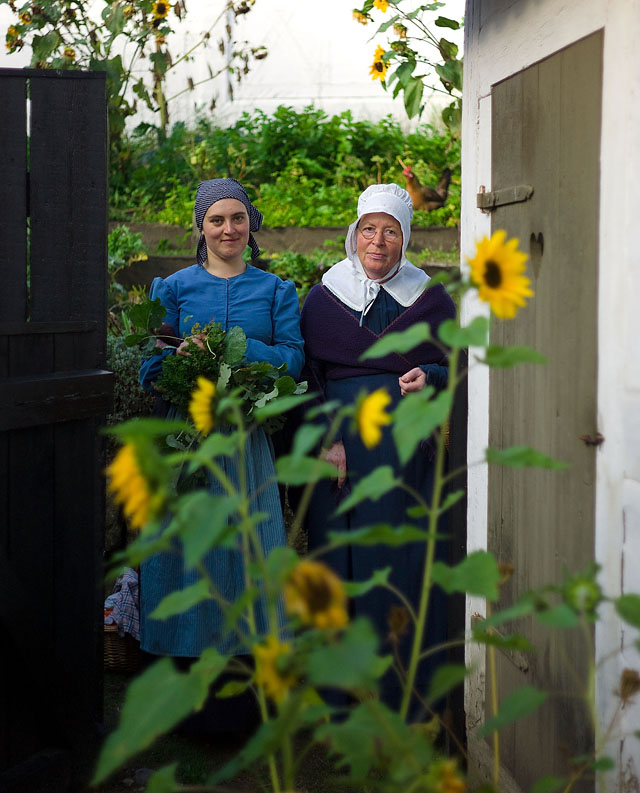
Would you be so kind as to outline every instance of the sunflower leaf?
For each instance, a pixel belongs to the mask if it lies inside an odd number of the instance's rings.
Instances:
[[[380,570],[376,570],[368,580],[360,582],[344,582],[344,587],[346,594],[350,597],[356,597],[365,594],[378,586],[383,586],[387,584],[389,576],[392,571],[392,567],[387,567]]]
[[[150,617],[156,620],[163,620],[178,614],[182,614],[195,605],[203,601],[211,599],[208,583],[205,579],[200,579],[196,583],[181,590],[174,591],[164,597],[155,609],[151,612]]]
[[[364,360],[374,358],[381,358],[391,353],[405,353],[411,350],[417,346],[428,341],[431,337],[429,324],[422,322],[414,325],[404,331],[400,332],[389,333],[366,350],[360,358],[360,360]]]
[[[336,547],[344,545],[383,545],[396,546],[405,544],[409,542],[425,542],[431,537],[430,533],[410,525],[404,525],[397,527],[393,527],[387,524],[380,524],[375,526],[341,532],[332,531],[328,532],[328,538],[332,545]]]
[[[521,363],[536,363],[543,364],[547,362],[547,358],[543,355],[534,349],[526,346],[503,347],[496,345],[489,345],[486,350],[485,358],[478,358],[479,361],[491,367],[500,368],[509,368]]]
[[[487,462],[500,464],[515,468],[526,467],[533,467],[560,470],[570,468],[569,464],[556,460],[533,449],[527,446],[516,446],[503,449],[497,449],[489,446],[486,451],[486,458]]]
[[[275,465],[277,481],[283,484],[294,485],[301,485],[327,478],[337,478],[339,474],[338,469],[328,462],[320,459],[304,456],[285,455],[278,458]]]
[[[150,778],[145,789],[145,793],[174,793],[178,788],[178,783],[176,779],[176,774],[178,763],[176,762],[157,770]]]
[[[486,346],[489,326],[489,320],[485,317],[475,317],[469,325],[462,327],[459,326],[457,320],[451,319],[444,320],[439,326],[438,331],[438,335],[441,341],[450,348],[482,347]]]
[[[442,562],[435,562],[433,568],[433,580],[448,594],[455,592],[466,592],[473,595],[483,596],[491,600],[496,600],[498,596],[498,583],[500,579],[500,573],[494,556],[486,551],[477,551],[468,555],[456,566],[450,567]]]
[[[430,705],[438,700],[462,683],[470,671],[464,665],[454,664],[443,664],[436,669],[430,681],[428,694],[425,702]]]
[[[479,738],[496,731],[513,722],[521,719],[537,710],[548,698],[548,694],[531,686],[524,686],[510,694],[504,699],[496,716],[488,720],[476,733],[476,737]]]
[[[427,387],[419,392],[411,393],[404,397],[394,412],[394,418],[392,432],[399,459],[403,465],[412,457],[420,441],[429,437],[434,430],[441,425],[448,417],[451,405],[451,395],[443,390],[432,399],[429,398],[434,392],[433,387]]]
[[[210,685],[226,667],[227,659],[210,647],[204,651],[199,659],[192,665],[187,673],[178,672],[170,659],[164,658],[155,663],[132,681],[128,688],[120,722],[116,730],[109,734],[102,748],[92,784],[97,784],[103,781],[129,758],[151,745],[154,739],[168,731],[195,709],[201,708],[207,697]]]
[[[340,505],[335,514],[342,514],[348,511],[358,504],[367,499],[374,501],[378,501],[381,497],[398,486],[402,484],[402,480],[395,477],[391,466],[379,466],[368,475],[364,477],[356,484],[351,493]]]

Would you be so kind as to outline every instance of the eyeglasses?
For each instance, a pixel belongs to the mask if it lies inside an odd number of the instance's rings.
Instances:
[[[401,233],[391,228],[386,228],[382,230],[376,228],[372,226],[367,226],[358,229],[359,231],[366,240],[372,240],[380,230],[382,232],[383,237],[386,242],[393,242],[398,241],[401,237]]]

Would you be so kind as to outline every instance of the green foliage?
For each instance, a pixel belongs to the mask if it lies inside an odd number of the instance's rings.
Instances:
[[[457,134],[460,132],[463,64],[462,59],[458,57],[458,46],[440,34],[437,29],[459,30],[461,23],[456,20],[442,16],[438,11],[447,5],[443,2],[430,2],[416,6],[412,4],[403,5],[403,0],[392,0],[388,14],[373,35],[393,33],[396,38],[388,42],[383,58],[390,74],[381,78],[383,89],[392,89],[394,98],[402,92],[406,113],[411,118],[421,115],[425,108],[425,87],[432,93],[437,91],[447,93],[454,100],[442,111],[442,118],[447,127]],[[355,12],[362,22],[373,21],[374,0],[365,0],[363,7]],[[435,72],[440,81],[440,87],[427,84],[426,75]]]
[[[481,738],[533,713],[547,700],[548,694],[531,686],[524,686],[510,693],[503,701],[497,714],[486,722],[476,733],[476,738]]]
[[[168,222],[190,229],[196,186],[203,179],[231,176],[241,181],[264,216],[265,226],[298,225],[344,226],[352,221],[359,193],[372,182],[405,183],[398,157],[411,164],[416,175],[425,184],[435,184],[446,166],[453,170],[447,206],[430,213],[416,212],[415,225],[458,225],[460,204],[460,142],[448,133],[441,134],[428,124],[409,134],[404,134],[399,124],[388,118],[379,122],[355,121],[349,111],[331,117],[311,105],[300,112],[282,105],[270,116],[260,111],[244,115],[230,127],[222,128],[203,118],[190,128],[183,123],[175,124],[165,139],[159,140],[154,128],[141,126],[129,140],[110,176],[110,206],[113,217]]]
[[[114,424],[125,421],[136,416],[150,415],[154,397],[141,389],[139,382],[139,371],[142,355],[137,349],[128,347],[120,336],[107,335],[107,366],[114,374],[114,398],[112,411],[107,418],[109,424]]]

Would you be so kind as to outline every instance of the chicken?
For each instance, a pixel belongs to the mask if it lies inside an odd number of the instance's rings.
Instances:
[[[406,188],[411,198],[414,210],[432,211],[443,207],[447,198],[449,185],[451,180],[451,169],[445,168],[435,188],[422,185],[410,167],[401,162],[403,166],[403,174],[406,180]]]

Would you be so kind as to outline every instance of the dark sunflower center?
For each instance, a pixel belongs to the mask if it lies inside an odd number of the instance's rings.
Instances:
[[[308,603],[311,613],[316,613],[325,611],[330,607],[332,600],[332,596],[330,588],[324,581],[307,581],[308,591]]]
[[[159,16],[163,16],[166,15],[167,11],[166,5],[162,3],[158,3],[156,7],[156,12]]]
[[[500,267],[493,259],[486,262],[484,278],[486,284],[491,288],[497,289],[502,284],[502,272]]]
[[[383,63],[380,61],[376,62],[375,61],[374,68],[377,70],[375,71],[382,72],[383,70]]]

